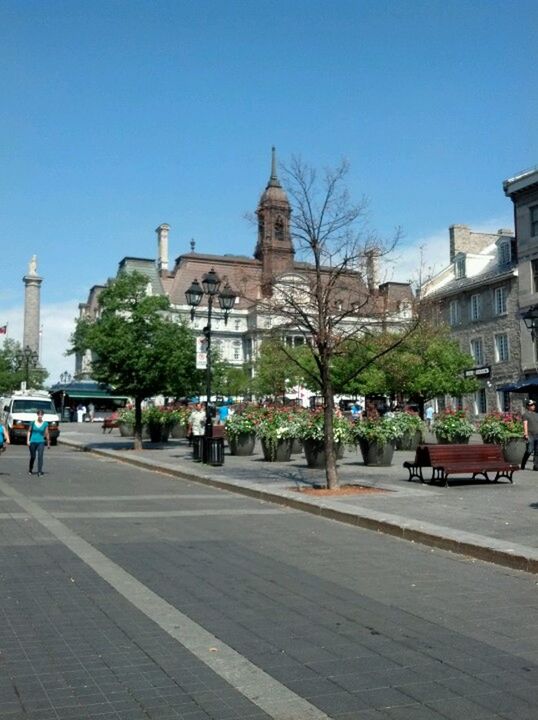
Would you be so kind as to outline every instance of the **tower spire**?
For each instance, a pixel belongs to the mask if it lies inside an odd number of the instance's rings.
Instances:
[[[276,165],[277,167],[276,156],[276,150],[275,146],[272,146],[271,174],[267,187],[282,187],[278,179]]]

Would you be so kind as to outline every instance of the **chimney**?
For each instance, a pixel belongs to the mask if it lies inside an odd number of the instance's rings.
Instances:
[[[376,293],[378,284],[378,251],[375,249],[371,249],[366,252],[366,276],[368,291],[372,294]]]
[[[156,230],[158,242],[157,268],[159,272],[168,271],[168,238],[170,227],[168,224],[161,224]]]
[[[454,224],[449,227],[450,249],[450,263],[454,260],[455,255],[459,252],[472,252],[473,248],[471,238],[471,230],[467,225],[461,224]]]

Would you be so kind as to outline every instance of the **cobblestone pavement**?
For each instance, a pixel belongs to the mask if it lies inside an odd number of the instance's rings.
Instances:
[[[538,601],[535,576],[327,520],[265,502],[59,446],[46,452],[44,478],[26,475],[26,448],[13,446],[0,459],[0,602],[3,618],[0,628],[0,716],[1,720],[116,719],[252,720],[266,718],[281,720],[378,720],[397,719],[536,720],[538,716],[538,633],[535,620]]]
[[[402,466],[403,461],[413,457],[414,453],[396,451],[392,467],[365,467],[357,451],[348,449],[340,465],[341,483],[358,483],[387,490],[385,493],[335,498],[301,498],[315,506],[348,513],[354,517],[361,517],[379,524],[388,523],[389,528],[404,528],[411,539],[420,541],[423,534],[434,544],[437,537],[445,539],[443,547],[466,552],[468,547],[478,547],[477,556],[505,563],[517,568],[538,571],[538,534],[535,527],[538,514],[538,474],[531,470],[517,471],[514,475],[514,484],[477,482],[456,478],[449,488],[407,481],[408,473]],[[142,452],[132,452],[132,442],[117,435],[103,435],[99,427],[75,423],[62,433],[65,441],[110,451],[113,456],[141,462],[170,471],[186,473],[193,477],[211,478],[238,490],[253,489],[286,497],[286,491],[304,488],[315,482],[324,482],[323,471],[308,470],[303,456],[294,455],[290,463],[264,463],[258,447],[255,456],[243,458],[226,455],[224,466],[212,468],[192,462],[190,449],[185,441],[176,441],[158,446],[147,444]]]

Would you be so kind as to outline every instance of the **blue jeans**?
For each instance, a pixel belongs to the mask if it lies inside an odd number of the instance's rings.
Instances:
[[[29,450],[30,450],[30,454],[29,471],[32,472],[33,470],[35,459],[37,453],[38,465],[38,473],[42,473],[43,467],[44,443],[30,443]]]

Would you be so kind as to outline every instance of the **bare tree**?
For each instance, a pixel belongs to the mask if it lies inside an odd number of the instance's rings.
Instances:
[[[369,337],[384,331],[409,326],[393,345],[385,346],[376,353],[369,354],[363,365],[352,369],[350,380],[379,358],[401,343],[417,322],[409,291],[405,299],[395,302],[387,292],[380,291],[376,274],[379,261],[393,250],[399,238],[399,230],[390,241],[383,241],[369,229],[366,221],[367,201],[363,198],[357,203],[352,202],[345,183],[349,165],[344,161],[335,169],[327,169],[320,175],[296,157],[284,171],[284,184],[289,195],[292,208],[290,226],[295,252],[293,271],[275,273],[271,280],[271,285],[259,303],[264,312],[272,316],[272,326],[284,332],[288,329],[303,333],[314,362],[301,362],[300,356],[290,352],[290,356],[318,389],[323,398],[325,423],[326,479],[328,488],[337,488],[338,481],[333,433],[334,398],[330,366],[335,357],[345,352],[351,343],[367,342]]]

